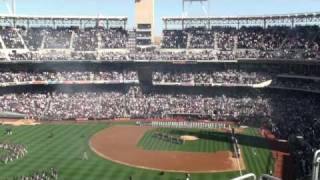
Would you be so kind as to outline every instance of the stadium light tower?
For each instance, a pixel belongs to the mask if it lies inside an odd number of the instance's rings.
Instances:
[[[16,4],[15,0],[0,0],[0,3],[3,3],[6,7],[10,15],[15,15],[16,13]]]
[[[187,13],[185,9],[185,5],[186,3],[191,4],[194,2],[196,3],[200,3],[202,7],[202,9],[205,15],[208,16],[209,16],[210,8],[210,0],[182,0],[183,14],[183,16],[187,16]]]

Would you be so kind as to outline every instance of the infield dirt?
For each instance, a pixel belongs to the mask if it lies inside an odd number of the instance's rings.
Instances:
[[[239,171],[239,167],[237,159],[233,158],[231,151],[223,151],[211,153],[193,152],[160,151],[148,151],[137,147],[137,144],[146,132],[152,129],[152,127],[124,126],[113,126],[99,132],[92,137],[90,141],[90,147],[95,152],[106,159],[129,166],[153,170],[172,172],[204,173],[211,172],[220,172]],[[241,170],[245,169],[243,158],[239,159]]]

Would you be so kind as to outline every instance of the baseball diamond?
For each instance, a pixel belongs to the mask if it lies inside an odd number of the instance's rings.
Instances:
[[[210,131],[198,129],[175,129],[144,127],[137,126],[133,123],[119,122],[114,125],[101,123],[95,124],[45,124],[34,126],[20,126],[13,128],[14,134],[8,138],[1,134],[0,141],[4,139],[25,145],[28,149],[28,154],[22,159],[12,163],[7,166],[0,165],[1,172],[0,179],[14,175],[24,175],[29,173],[31,169],[40,169],[49,168],[53,166],[59,170],[59,174],[65,178],[70,180],[79,178],[86,174],[91,173],[91,180],[100,177],[118,179],[122,179],[126,176],[132,175],[137,178],[144,176],[156,179],[159,171],[165,171],[164,179],[170,179],[181,176],[180,173],[191,172],[193,179],[229,178],[239,175],[239,169],[232,155],[230,145],[229,132],[225,131]],[[271,151],[267,142],[261,135],[258,129],[245,128],[239,135],[239,141],[242,151],[242,156],[240,160],[242,172],[254,172],[258,174],[265,173],[274,168],[274,162]],[[159,131],[169,133],[173,135],[190,134],[199,136],[199,140],[194,142],[188,142],[180,146],[167,142],[159,142],[162,140],[155,140],[152,134]],[[82,160],[82,154],[85,150],[88,154],[88,158],[86,161]],[[76,176],[74,176],[74,172],[80,169],[84,169]],[[93,169],[89,168],[92,164],[96,164],[97,168]],[[48,132],[52,132],[53,137],[48,138]],[[28,167],[21,169],[26,164],[31,164]],[[4,126],[0,130],[5,131]],[[173,159],[179,159],[178,163]],[[124,173],[118,174],[120,170]],[[42,160],[38,161],[41,156]],[[45,166],[42,162],[46,162]]]
[[[222,150],[214,153],[174,152],[164,152],[167,150],[157,151],[147,151],[137,148],[137,144],[142,136],[152,128],[144,127],[127,127],[123,126],[121,127],[113,127],[94,136],[90,143],[93,150],[107,159],[130,166],[162,171],[191,173],[202,172],[218,172],[237,171],[239,168],[236,163],[237,159],[232,158],[232,153],[227,151]],[[243,159],[239,158],[241,170],[245,169]],[[153,142],[157,144],[157,141]]]
[[[320,180],[320,11],[320,0],[269,0],[265,1],[243,0],[125,0],[44,0],[0,0],[0,91],[0,180],[250,180]]]

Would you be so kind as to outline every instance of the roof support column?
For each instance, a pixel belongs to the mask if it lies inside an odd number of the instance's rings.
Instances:
[[[183,18],[181,22],[182,24],[182,30],[186,29],[185,28],[184,20]]]
[[[52,21],[53,25],[53,26],[56,30],[56,20],[53,19]]]
[[[294,28],[295,24],[295,20],[294,17],[292,17],[291,22],[291,28]]]
[[[12,20],[13,24],[14,29],[16,26],[16,18],[13,18],[13,22]]]
[[[81,18],[79,21],[79,28],[82,29],[83,27],[83,23]]]
[[[30,27],[30,21],[31,20],[27,19],[27,29],[31,28]]]
[[[164,20],[164,30],[167,30],[167,22],[168,21]]]

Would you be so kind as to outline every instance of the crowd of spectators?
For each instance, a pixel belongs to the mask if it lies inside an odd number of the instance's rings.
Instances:
[[[320,86],[319,82],[316,81],[318,80],[306,79],[299,79],[295,78],[291,79],[285,78],[278,78],[274,80],[273,79],[272,86],[274,87],[287,88],[300,90],[315,91],[320,92]]]
[[[27,152],[26,148],[22,145],[18,144],[4,144],[0,143],[0,150],[4,151],[4,152],[0,154],[0,162],[6,164],[10,162],[14,161],[21,158],[25,156]]]
[[[220,28],[222,29],[217,28],[216,31],[217,45],[218,49],[221,49],[223,51],[233,51],[236,46],[236,41],[237,37],[233,28],[229,28],[225,27],[227,28]]]
[[[70,53],[68,52],[45,52],[47,53],[32,52],[16,54],[10,54],[9,56],[11,61],[24,61],[28,60],[37,61],[59,61],[82,60],[89,60],[112,61],[129,61],[140,60],[159,61],[192,60],[218,60],[219,57],[221,61],[222,60],[235,60],[235,55],[230,55],[230,51],[217,54],[209,50],[198,52],[188,52],[184,51],[180,52],[163,52],[159,51],[145,52],[119,52],[115,51],[105,52],[98,52],[100,53],[79,51]],[[5,61],[5,59],[2,60]]]
[[[151,118],[155,117],[162,118],[174,115],[201,115],[217,120],[232,120],[239,121],[243,124],[247,124],[259,121],[263,121],[268,123],[273,133],[280,139],[288,139],[290,143],[294,143],[293,155],[295,163],[299,169],[297,171],[300,176],[310,173],[312,155],[316,149],[320,149],[320,134],[318,130],[320,127],[320,98],[316,95],[307,95],[301,94],[293,95],[286,92],[279,92],[275,93],[267,91],[263,92],[258,91],[242,95],[229,95],[231,94],[214,95],[175,93],[144,92],[139,86],[132,86],[125,90],[113,90],[81,92],[55,92],[4,94],[0,96],[0,112],[14,112],[24,114],[31,118],[45,120],[94,119],[104,119],[125,117],[132,118]]]
[[[125,29],[119,28],[112,28],[108,29],[100,28],[88,28],[84,29],[63,27],[51,28],[40,27],[27,29],[23,27],[14,28],[6,27],[1,27],[0,34],[7,49],[22,49],[26,47],[33,52],[17,52],[10,54],[11,60],[69,60],[86,59],[88,54],[95,54],[91,60],[99,59],[106,60],[116,60],[116,61],[137,59],[146,60],[228,60],[243,58],[282,59],[320,59],[320,28],[317,26],[299,26],[292,28],[281,26],[272,26],[267,28],[257,27],[242,27],[238,29],[230,27],[213,27],[209,29],[203,27],[197,28],[193,27],[182,30],[164,30],[161,45],[161,49],[184,50],[183,52],[173,52],[169,53],[160,51],[155,51],[139,53],[120,53],[115,52],[109,53],[104,53],[101,58],[97,53],[92,53],[100,49],[126,49],[128,40],[128,33]],[[61,49],[70,50],[74,53],[58,54],[45,54],[45,52],[38,52],[39,49]],[[196,49],[204,49],[204,51],[191,51]],[[75,53],[79,51],[83,53]]]
[[[65,72],[0,72],[0,83],[17,82],[43,81],[89,81],[110,80],[108,81],[117,80],[117,81],[124,80],[138,80],[138,75],[136,71],[113,71],[95,72],[81,71],[67,72],[63,71]]]
[[[183,49],[187,47],[188,34],[186,31],[176,30],[165,30],[163,31],[162,42],[162,48],[168,48]]]
[[[44,43],[43,48],[46,49],[69,49],[70,47],[72,32],[72,30],[67,28],[61,28],[57,29],[46,29],[46,32],[44,36]]]
[[[255,49],[267,51],[271,51],[276,49],[281,48],[288,35],[287,33],[290,33],[291,29],[290,27],[282,26],[284,27],[274,26],[273,27],[269,27],[266,29],[261,28],[263,27],[243,27],[239,30],[237,35],[238,37],[238,48],[247,49]]]
[[[19,32],[17,29],[9,27],[1,27],[0,32],[0,34],[5,46],[8,48],[13,49],[20,49],[24,48],[24,46],[22,40],[19,36],[18,34]]]
[[[55,168],[51,168],[47,170],[37,171],[39,172],[34,172],[27,176],[22,176],[14,177],[13,180],[56,180],[58,179],[58,175],[59,175],[57,170]]]
[[[257,72],[247,72],[239,70],[229,69],[225,71],[205,72],[207,71],[199,72],[183,72],[179,71],[175,72],[153,72],[153,82],[158,83],[185,83],[208,84],[238,84],[245,85],[258,84],[272,79],[271,75],[267,73]]]
[[[71,53],[66,51],[60,52],[30,52],[25,53],[9,54],[10,60],[13,61],[24,61],[28,60],[37,61],[61,61],[84,60],[89,60],[112,61],[133,61],[138,60],[161,61],[210,61],[227,60],[250,59],[257,59],[261,60],[265,59],[270,60],[301,60],[306,59],[301,54],[297,54],[291,51],[277,51],[273,52],[265,51],[250,50],[228,51],[203,50],[201,51],[188,51],[184,50],[179,52],[174,51],[170,52],[166,51],[136,52],[116,52],[118,51],[100,52],[98,53],[93,51],[91,52],[86,51],[72,52]],[[311,59],[320,59],[320,54]],[[0,61],[8,61],[4,56]]]
[[[272,74],[264,72],[249,72],[241,70],[231,69],[223,71],[159,71],[153,72],[152,77],[153,84],[170,83],[188,83],[196,85],[214,84],[235,85],[250,85],[257,84],[272,80],[272,83],[270,87],[284,88],[288,88],[300,90],[320,91],[320,87],[316,80],[311,79],[283,78],[275,78]],[[114,81],[139,81],[138,75],[137,71],[102,71],[98,72],[86,71],[63,71],[59,72],[0,72],[0,83],[22,82],[43,81]]]
[[[75,50],[76,51],[95,51],[98,46],[97,32],[95,28],[87,28],[83,30],[79,30],[81,29],[75,31],[75,35],[74,40],[73,47]]]
[[[35,51],[41,48],[44,36],[46,34],[46,30],[41,28],[31,28],[27,31],[22,29],[21,32],[20,30],[23,39],[30,51]]]
[[[41,49],[67,49],[74,48],[75,51],[94,51],[99,48],[104,49],[125,48],[127,43],[127,31],[121,28],[113,28],[109,29],[97,28],[91,28],[81,29],[70,27],[59,27],[55,28],[43,27],[34,27],[27,29],[24,27],[19,27],[15,28],[9,27],[1,27],[0,32],[1,37],[7,49],[21,49],[25,48],[23,42],[25,42],[26,46],[29,50],[33,51]]]
[[[303,94],[294,96],[287,94],[283,94],[278,101],[282,103],[273,103],[272,105],[274,113],[274,116],[272,116],[273,128],[273,132],[277,137],[281,139],[288,139],[291,146],[291,154],[294,159],[293,163],[296,167],[296,172],[297,177],[302,177],[311,173],[313,156],[316,150],[320,148],[320,111],[319,96],[311,96]]]
[[[299,58],[304,59],[320,59],[320,38],[319,34],[320,30],[319,26],[298,26],[294,28],[283,26],[272,26],[265,29],[261,27],[243,27],[239,29],[227,27],[226,28],[218,27],[209,29],[199,28],[187,28],[183,30],[164,30],[163,35],[162,48],[188,48],[190,49],[205,48],[213,49],[221,51],[233,51],[236,56],[235,58],[284,58],[295,59]],[[236,51],[235,49],[245,50],[247,51]]]
[[[264,115],[270,113],[267,108],[268,100],[260,97],[250,98],[252,97],[240,97],[238,98],[225,96],[213,97],[205,97],[201,95],[173,94],[159,94],[155,93],[149,94],[142,93],[141,89],[134,86],[125,92],[119,91],[91,92],[63,93],[54,92],[52,93],[41,93],[35,94],[31,93],[17,94],[6,94],[0,97],[0,112],[15,112],[25,114],[36,119],[44,118],[52,120],[58,120],[84,118],[91,119],[116,118],[121,117],[164,117],[170,114],[196,114],[209,115],[217,119],[224,117],[231,119],[237,118],[245,113],[249,115],[259,114]]]
[[[99,119],[123,117],[163,117],[173,114],[193,114],[208,115],[216,119],[240,120],[246,122],[251,119],[267,119],[272,126],[272,131],[280,138],[288,139],[294,142],[295,148],[293,155],[296,164],[300,167],[297,171],[301,174],[310,174],[312,153],[320,147],[320,111],[319,98],[287,96],[283,95],[267,96],[263,95],[234,97],[225,95],[208,97],[200,94],[173,94],[143,93],[139,87],[132,87],[125,91],[85,92],[69,93],[56,92],[42,93],[5,94],[0,96],[0,112],[15,112],[25,114],[31,118],[53,120],[82,119]],[[161,46],[161,50],[145,52],[97,52],[98,49],[111,49],[126,48],[128,37],[127,31],[120,28],[110,29],[88,28],[83,30],[68,28],[31,28],[27,30],[23,28],[1,27],[0,35],[4,43],[0,43],[0,48],[19,49],[28,48],[31,52],[9,54],[10,60],[99,60],[103,61],[166,60],[170,61],[179,60],[233,60],[241,58],[280,59],[320,59],[320,26],[298,26],[293,28],[276,26],[264,28],[258,27],[243,27],[239,29],[229,27],[223,28],[188,28],[184,30],[164,30]],[[167,82],[198,83],[257,84],[273,78],[269,74],[229,70],[225,72],[153,72],[153,82]],[[46,81],[77,80],[138,80],[138,74],[132,71],[114,72],[42,72],[38,73],[18,72],[0,72],[0,82]],[[318,91],[320,87],[318,81],[297,79],[287,80],[278,78],[273,80],[273,87],[291,88]],[[24,150],[8,145],[0,144],[0,148],[4,148],[9,152],[14,152],[12,156],[0,157],[1,161],[6,163],[20,156]],[[57,173],[39,173],[21,179],[44,179],[49,176],[55,178]],[[69,49],[73,52],[38,52],[39,49]],[[170,49],[173,51],[167,51],[163,49]]]
[[[121,48],[126,48],[126,45],[128,40],[128,36],[127,31],[121,28],[114,28],[112,29],[100,31],[101,36],[101,40],[102,44],[100,48],[104,49]]]

